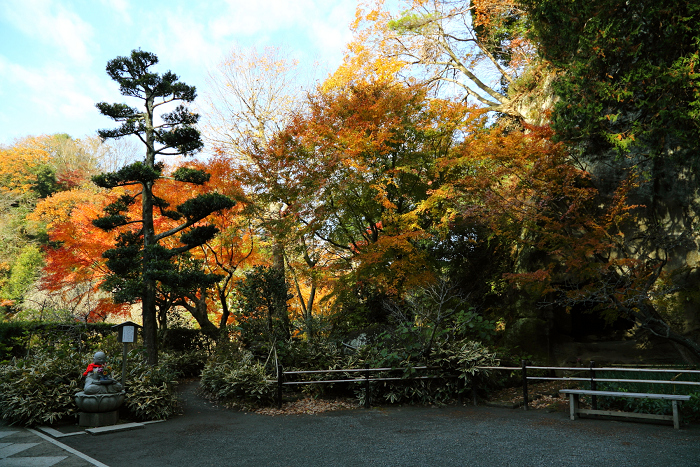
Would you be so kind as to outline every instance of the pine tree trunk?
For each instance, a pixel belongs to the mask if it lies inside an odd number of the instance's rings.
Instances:
[[[157,331],[156,294],[156,282],[151,273],[151,246],[155,245],[155,232],[153,216],[153,182],[147,182],[142,185],[143,253],[143,283],[142,312],[144,344],[148,364],[154,366],[158,364]],[[146,138],[147,148],[145,164],[150,168],[155,168],[155,140],[153,126],[153,96],[147,96],[146,103]]]

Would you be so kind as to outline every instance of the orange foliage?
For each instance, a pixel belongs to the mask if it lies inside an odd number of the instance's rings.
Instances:
[[[355,19],[351,25],[351,29],[354,34],[354,39],[347,46],[343,63],[338,68],[323,84],[323,90],[327,91],[345,87],[352,84],[361,85],[392,82],[396,80],[396,75],[406,66],[405,62],[395,57],[388,57],[384,50],[389,46],[389,41],[387,25],[391,18],[389,13],[383,9],[385,0],[376,0],[371,3],[361,4],[357,7]]]
[[[49,164],[50,160],[50,155],[47,151],[42,139],[47,137],[28,137],[18,141],[12,146],[8,148],[0,148],[0,157],[2,161],[0,165],[0,191],[10,192],[16,194],[24,194],[30,191],[36,181],[36,174],[33,172],[40,166]]]
[[[104,207],[113,202],[123,194],[133,192],[134,188],[116,188],[106,192],[87,187],[57,193],[39,203],[30,220],[46,223],[50,241],[59,246],[47,249],[47,261],[42,282],[43,289],[60,296],[65,300],[74,303],[100,296],[87,319],[98,320],[110,315],[122,315],[128,311],[128,305],[116,304],[97,291],[109,272],[102,257],[103,252],[115,246],[115,236],[113,232],[106,232],[94,226],[91,221],[102,216]],[[194,257],[202,260],[210,272],[226,276],[246,261],[252,259],[253,244],[250,232],[240,215],[244,205],[239,203],[235,207],[212,216],[209,221],[218,227],[221,233],[207,245],[191,251]],[[214,158],[207,162],[187,163],[189,167],[202,169],[212,174],[211,180],[202,186],[180,183],[167,178],[159,179],[154,186],[154,192],[162,197],[173,207],[200,193],[217,191],[238,199],[242,197],[239,185],[234,181],[229,164],[224,159]],[[164,231],[176,226],[177,222],[160,214],[156,208],[154,221],[157,231]],[[129,211],[130,219],[139,219],[140,205],[136,202]],[[228,294],[233,283],[230,277],[226,282],[227,288],[217,293],[217,299],[223,293]],[[174,235],[166,240],[171,248],[181,245]],[[220,305],[210,300],[211,309],[221,309]],[[141,224],[133,224],[120,229],[132,229]]]
[[[443,152],[449,148],[467,110],[464,105],[426,99],[424,89],[386,82],[355,84],[319,93],[310,98],[308,114],[297,117],[289,128],[271,141],[268,149],[251,154],[260,173],[247,184],[267,188],[269,194],[288,207],[286,221],[299,225],[296,235],[323,240],[326,249],[327,271],[335,275],[354,274],[358,284],[367,281],[390,294],[399,294],[404,289],[430,280],[429,260],[416,244],[425,234],[416,208],[425,200],[438,171],[437,162]],[[263,174],[275,174],[272,186]]]
[[[39,202],[35,211],[31,215],[29,219],[46,223],[50,241],[60,246],[47,248],[46,264],[41,285],[43,289],[69,303],[77,305],[98,297],[96,303],[89,311],[88,320],[102,320],[109,315],[125,315],[128,311],[128,305],[117,305],[97,290],[108,273],[101,253],[114,246],[114,240],[110,234],[99,229],[92,224],[92,220],[101,216],[103,207],[113,201],[121,194],[119,190],[114,190],[110,193],[87,189],[76,189],[57,193]]]

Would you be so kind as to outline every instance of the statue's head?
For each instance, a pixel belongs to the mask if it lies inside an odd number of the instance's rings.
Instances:
[[[106,361],[106,355],[103,351],[99,351],[94,354],[93,362],[96,364],[100,364],[101,365],[105,363]]]

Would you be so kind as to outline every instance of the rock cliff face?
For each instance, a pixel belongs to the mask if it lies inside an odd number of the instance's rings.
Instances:
[[[623,161],[612,154],[585,162],[584,167],[590,174],[603,199],[609,198],[617,185],[633,168],[639,175],[639,187],[631,193],[629,203],[638,206],[636,222],[627,228],[626,234],[629,238],[629,254],[638,258],[665,259],[663,283],[657,284],[655,291],[666,286],[668,293],[654,296],[654,303],[678,330],[687,335],[696,335],[700,329],[700,315],[697,311],[700,304],[700,253],[700,225],[697,218],[700,213],[700,195],[697,182],[698,172],[688,163],[689,157],[681,151],[669,149],[664,157],[649,158],[642,155],[632,155]]]
[[[699,364],[697,353],[689,352],[682,343],[669,341],[664,334],[665,325],[681,339],[688,339],[696,345],[700,340],[700,225],[700,193],[698,189],[698,168],[692,162],[696,155],[668,141],[661,156],[652,157],[640,146],[622,158],[616,152],[587,148],[571,161],[590,174],[593,185],[598,189],[601,207],[610,202],[620,183],[633,172],[639,185],[629,194],[629,204],[635,206],[635,220],[624,228],[624,249],[612,254],[650,262],[660,261],[664,263],[662,273],[646,291],[639,291],[639,298],[648,301],[651,317],[663,320],[663,326],[654,330],[628,320],[619,320],[613,325],[603,323],[595,314],[588,313],[583,305],[565,312],[562,306],[551,305],[546,308],[519,298],[513,302],[520,317],[507,333],[508,343],[550,361],[574,361],[581,357],[583,341],[618,342],[610,348],[624,349],[625,361],[652,358],[661,362],[682,359]],[[513,93],[521,93],[515,101],[526,122],[535,125],[545,125],[556,100],[551,91],[554,74],[541,72],[532,76],[533,82],[523,81],[513,88]],[[521,271],[537,269],[554,259],[524,251],[515,265]],[[573,328],[587,323],[598,328],[593,339],[579,335]],[[612,349],[604,360],[616,362]],[[650,348],[657,348],[659,353],[649,352]]]

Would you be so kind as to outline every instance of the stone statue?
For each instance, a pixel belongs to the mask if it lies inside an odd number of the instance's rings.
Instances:
[[[85,395],[106,394],[120,393],[123,388],[122,384],[118,382],[109,376],[104,376],[103,371],[104,365],[106,361],[106,353],[99,351],[94,354],[93,363],[89,365],[83,374],[86,378],[85,385],[83,391]]]
[[[89,365],[83,374],[86,378],[83,391],[76,393],[74,399],[80,411],[79,426],[102,426],[113,425],[118,422],[118,408],[123,404],[125,397],[122,384],[105,374],[106,353],[100,351],[94,354],[93,363]]]

